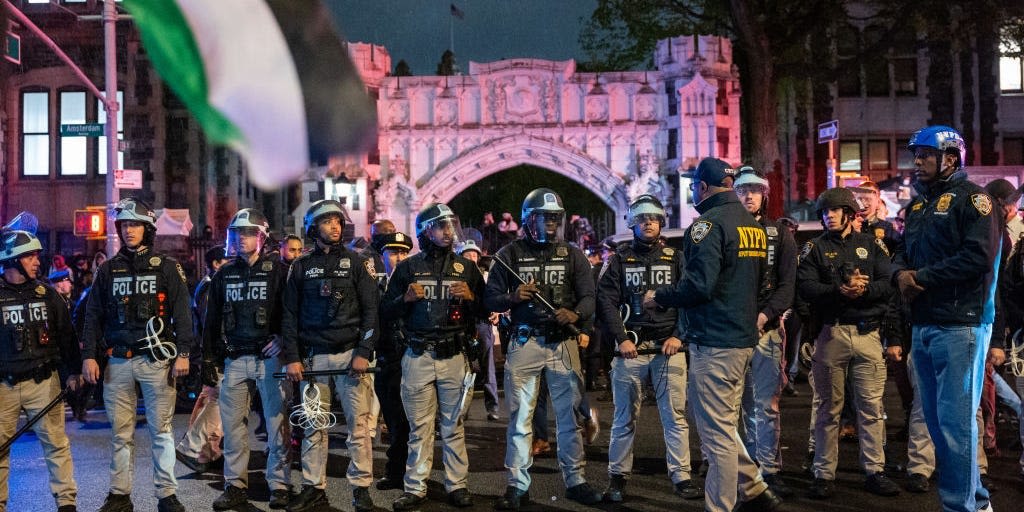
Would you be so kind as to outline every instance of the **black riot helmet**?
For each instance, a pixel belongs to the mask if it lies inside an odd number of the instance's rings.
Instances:
[[[523,201],[521,215],[522,228],[530,240],[539,243],[547,243],[555,241],[564,231],[564,224],[565,212],[562,200],[558,194],[549,188],[539,188],[530,192]],[[554,230],[551,229],[551,223],[554,223]]]

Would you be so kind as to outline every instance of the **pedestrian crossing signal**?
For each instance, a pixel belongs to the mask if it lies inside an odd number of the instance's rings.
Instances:
[[[75,236],[81,236],[90,238],[101,237],[105,236],[105,218],[104,211],[85,209],[87,210],[75,210],[74,215],[74,227],[73,231]]]

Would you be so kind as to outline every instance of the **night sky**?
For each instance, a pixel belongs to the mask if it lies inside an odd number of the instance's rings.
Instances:
[[[381,44],[387,48],[392,58],[392,67],[404,58],[416,75],[433,75],[441,56],[449,46],[449,23],[454,20],[454,41],[457,60],[463,72],[468,72],[468,61],[487,62],[508,58],[532,57],[553,60],[585,60],[578,42],[579,30],[597,5],[594,0],[323,0],[333,11],[346,40]],[[456,5],[464,14],[464,19],[454,18],[450,13],[450,4]]]

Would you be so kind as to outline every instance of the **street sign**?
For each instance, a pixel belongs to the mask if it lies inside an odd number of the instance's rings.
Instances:
[[[114,172],[114,176],[115,188],[122,189],[141,189],[143,182],[142,170],[120,169],[116,169]]]
[[[21,46],[20,44],[21,40],[20,36],[11,32],[7,32],[6,36],[4,52],[4,57],[9,61],[15,64],[21,64]]]
[[[103,123],[87,123],[83,124],[61,124],[61,136],[72,136],[99,137],[105,135]]]
[[[828,122],[819,124],[818,127],[818,143],[820,144],[829,142],[838,139],[838,120],[833,120]]]

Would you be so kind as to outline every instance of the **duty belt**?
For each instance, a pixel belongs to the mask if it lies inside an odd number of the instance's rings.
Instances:
[[[50,362],[38,367],[22,372],[15,373],[13,372],[8,372],[1,378],[11,386],[15,386],[19,383],[29,380],[34,380],[37,384],[41,383],[52,375],[57,366]]]
[[[640,342],[651,341],[660,346],[664,341],[672,335],[672,328],[664,328],[642,327],[638,329],[626,329],[637,334],[638,340]]]
[[[225,346],[225,357],[227,358],[236,359],[244,356],[253,355],[260,359],[265,359],[268,357],[263,354],[263,350],[269,342],[269,340],[261,344],[256,343],[240,344],[235,344],[227,343]]]
[[[533,337],[537,342],[542,344],[555,343],[560,343],[569,337],[562,334],[560,329],[554,326],[546,327],[537,327],[526,324],[518,324],[514,327],[513,334],[521,344],[526,342],[528,338]]]
[[[881,322],[875,319],[844,319],[840,318],[829,322],[825,322],[825,325],[848,326],[853,326],[857,327],[858,333],[862,335],[867,334],[879,329],[881,326]]]
[[[408,347],[417,357],[426,352],[433,352],[436,359],[448,359],[462,352],[462,348],[457,342],[455,338],[445,338],[433,340],[418,337],[411,335],[407,337]]]

